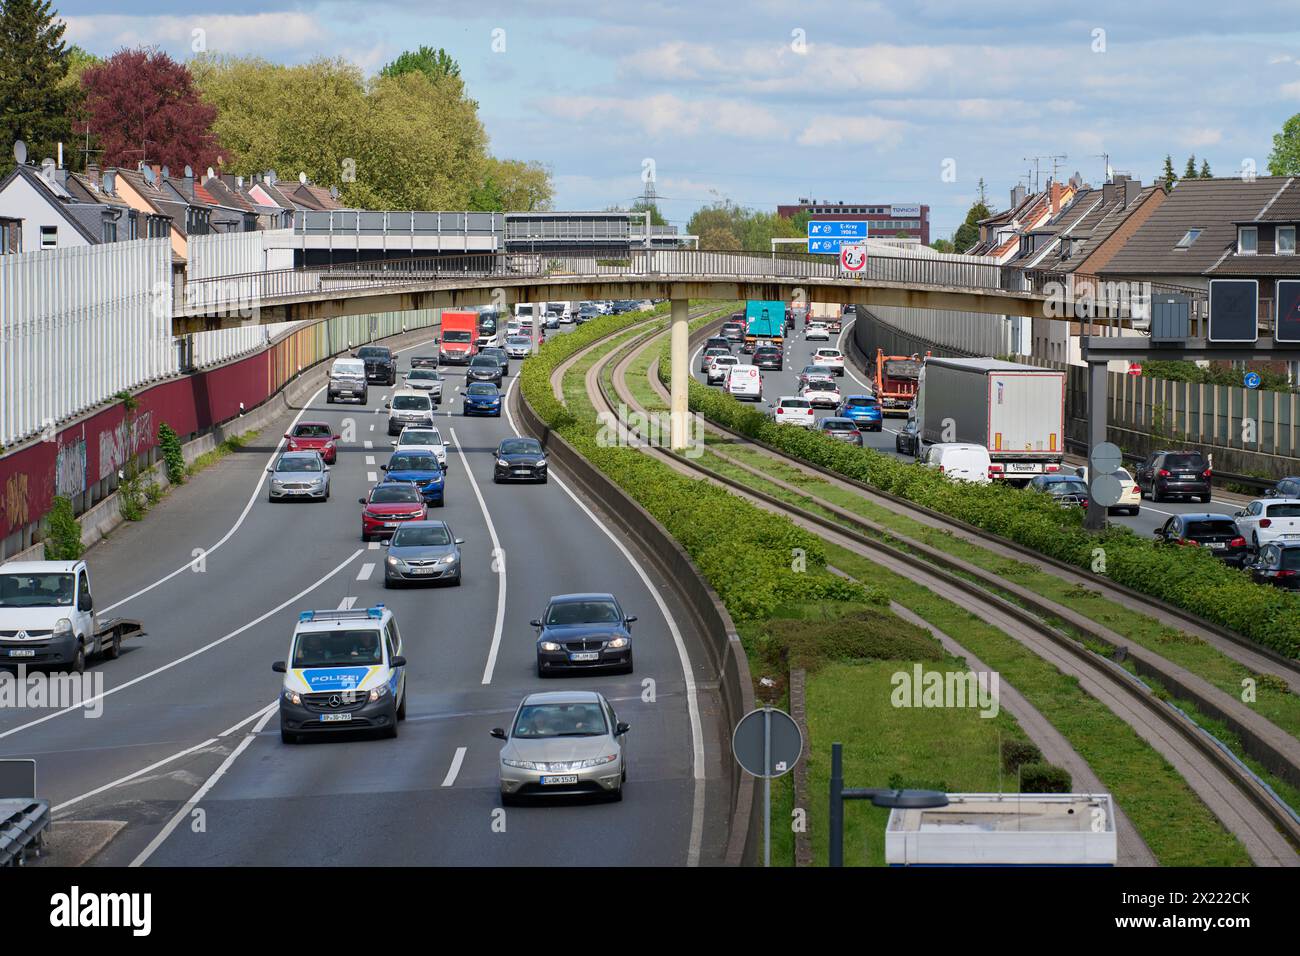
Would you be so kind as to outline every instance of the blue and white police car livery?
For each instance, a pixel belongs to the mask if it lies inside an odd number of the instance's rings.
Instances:
[[[365,609],[302,611],[295,628],[287,661],[276,661],[272,670],[285,675],[279,701],[282,741],[298,743],[305,734],[341,730],[377,729],[386,737],[397,737],[398,724],[406,714],[405,660],[399,631],[393,613],[382,604]]]

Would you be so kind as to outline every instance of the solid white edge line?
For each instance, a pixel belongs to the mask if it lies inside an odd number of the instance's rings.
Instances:
[[[467,747],[462,746],[457,748],[448,771],[441,784],[441,787],[445,788],[453,786],[457,778],[467,751]]]
[[[350,556],[300,592],[274,608],[217,639],[163,665],[83,701],[79,704],[63,708],[0,733],[2,739],[65,714],[83,709],[95,703],[184,663],[230,640],[290,606],[331,578],[362,554],[362,549],[357,549]]]
[[[692,738],[694,791],[691,832],[689,836],[687,866],[698,866],[701,851],[704,811],[705,756],[697,688],[688,654],[682,634],[668,606],[644,569],[627,547],[588,507],[562,479],[552,473],[552,478],[556,483],[615,545],[633,568],[656,603],[671,633],[683,672]],[[509,394],[507,394],[506,409],[510,427],[516,435],[522,437],[509,410]],[[510,392],[516,387],[517,378],[511,383]]]
[[[499,583],[498,587],[497,610],[492,641],[490,647],[481,684],[486,686],[491,683],[502,638],[506,605],[507,573],[505,556],[487,506],[460,442],[455,428],[451,427],[449,431],[462,462],[462,466],[482,512],[492,541],[494,561],[498,566]]]
[[[260,489],[265,478],[265,470],[259,476],[248,501],[235,523],[220,540],[203,552],[205,559],[230,539],[240,528],[260,494]],[[107,613],[150,591],[192,567],[195,561],[191,560],[162,578],[124,598],[102,609],[101,613]],[[291,432],[311,406],[328,387],[328,382],[310,396],[298,414],[285,431]],[[266,467],[270,467],[286,439],[282,437],[267,460]],[[426,345],[430,342],[424,341],[393,351],[394,355]]]
[[[269,708],[262,718],[227,757],[218,768],[168,822],[160,832],[128,866],[134,868],[143,865],[199,803],[233,764],[242,753],[256,739],[274,712]]]

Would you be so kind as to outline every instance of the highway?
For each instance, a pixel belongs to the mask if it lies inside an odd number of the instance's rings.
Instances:
[[[78,711],[0,711],[0,757],[36,757],[39,787],[62,821],[115,820],[127,825],[93,862],[111,865],[679,865],[717,862],[728,832],[719,704],[707,686],[689,695],[682,657],[688,654],[695,683],[710,679],[693,622],[656,570],[565,488],[562,472],[545,485],[493,485],[493,448],[514,430],[513,420],[461,416],[462,370],[450,367],[437,423],[449,445],[446,506],[429,511],[465,539],[463,583],[459,588],[383,589],[383,545],[361,542],[358,498],[374,483],[390,449],[381,405],[391,390],[372,386],[368,407],[326,404],[318,392],[295,417],[325,421],[355,438],[341,446],[328,503],[268,503],[263,472],[294,414],[172,493],[141,523],[125,525],[89,553],[99,612],[140,618],[149,634],[127,646],[118,661],[92,663],[105,682],[102,717],[86,720]],[[281,743],[275,707],[280,681],[270,664],[285,658],[294,620],[301,610],[380,604],[392,607],[404,637],[408,669],[408,717],[395,741],[345,735],[295,746]],[[630,725],[628,783],[622,804],[574,803],[498,810],[497,751],[488,730],[505,725],[524,694],[568,687],[600,689]],[[531,620],[553,593],[613,591],[632,615],[636,673],[541,680],[535,676]],[[436,352],[425,342],[399,356],[403,372],[410,356]],[[521,364],[512,361],[509,389]]]
[[[838,348],[845,356],[845,374],[839,381],[841,395],[872,392],[865,373],[853,363],[849,350],[849,339],[852,333],[852,319],[845,322],[838,338],[830,342],[808,341],[801,326],[797,326],[794,334],[786,342],[784,366],[783,371],[762,371],[764,404],[761,408],[766,411],[766,402],[775,401],[779,396],[798,395],[797,381],[800,371],[807,365],[814,364],[812,356],[817,348],[830,345]],[[1212,512],[1231,515],[1243,508],[1250,499],[1226,495],[1216,489],[1214,499],[1208,504],[1192,501],[1167,501],[1156,504],[1144,499],[1138,516],[1111,515],[1108,521],[1130,528],[1136,533],[1148,537],[1171,516],[1179,513]],[[882,432],[862,432],[864,446],[895,456],[895,438],[904,420],[900,415],[885,416]],[[705,376],[700,370],[701,346],[691,353],[691,372],[700,383],[707,384]],[[836,413],[829,409],[815,409],[817,421]]]

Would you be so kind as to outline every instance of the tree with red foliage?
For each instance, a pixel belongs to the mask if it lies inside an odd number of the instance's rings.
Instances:
[[[216,163],[219,147],[211,128],[218,111],[201,99],[188,68],[156,48],[121,49],[105,62],[85,70],[82,79],[89,130],[103,149],[102,164],[134,169],[141,160],[156,165],[168,165],[177,172],[188,164],[198,171]]]

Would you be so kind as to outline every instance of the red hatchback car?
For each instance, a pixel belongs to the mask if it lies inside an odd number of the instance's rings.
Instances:
[[[427,519],[427,505],[417,486],[404,482],[383,482],[372,488],[368,496],[357,500],[363,505],[362,520],[362,540],[367,541],[378,538],[387,538],[392,536],[396,528],[408,521],[422,521]]]
[[[287,451],[304,451],[311,450],[318,451],[326,464],[335,464],[337,456],[336,442],[340,441],[340,435],[335,433],[329,424],[322,422],[300,422],[284,437],[288,440]]]

